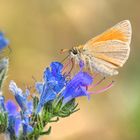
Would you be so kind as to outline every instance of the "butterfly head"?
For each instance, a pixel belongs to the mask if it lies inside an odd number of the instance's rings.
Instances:
[[[76,47],[73,47],[73,48],[69,50],[70,49],[63,49],[59,52],[62,54],[66,52],[70,53],[69,54],[74,56],[78,54],[79,53]]]
[[[73,48],[69,50],[69,53],[74,56],[75,56],[79,53],[76,47],[73,47]]]

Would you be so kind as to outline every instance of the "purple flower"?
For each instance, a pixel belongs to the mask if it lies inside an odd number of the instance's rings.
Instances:
[[[7,101],[6,105],[6,109],[8,113],[8,130],[11,135],[15,135],[14,134],[17,136],[19,136],[19,133],[22,121],[21,120],[20,113],[18,111],[18,107],[13,103],[15,102],[13,102],[9,100],[10,101]]]
[[[80,72],[75,75],[67,84],[64,91],[63,92],[61,97],[63,97],[63,104],[65,104],[71,100],[78,97],[83,96],[91,97],[89,96],[92,94],[96,94],[101,93],[111,88],[112,87],[114,82],[112,82],[108,85],[107,86],[102,88],[102,89],[95,91],[89,91],[89,87],[92,88],[96,87],[97,86],[105,80],[105,77],[104,77],[96,83],[94,84],[93,85],[93,81],[98,74],[95,74],[95,76],[92,76],[87,73],[88,72],[83,72],[84,64],[83,60],[82,62],[81,60],[79,64],[80,68]]]
[[[72,80],[67,83],[69,84],[67,84],[65,89],[62,95],[64,97],[63,102],[64,104],[75,98],[79,97],[80,96],[89,96],[89,94],[87,90],[87,87],[92,84],[93,80],[93,79],[88,73],[80,71],[79,73],[74,76]]]

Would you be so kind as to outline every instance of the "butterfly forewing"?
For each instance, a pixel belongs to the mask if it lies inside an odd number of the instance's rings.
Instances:
[[[85,45],[85,47],[88,47],[95,43],[103,41],[114,40],[119,40],[124,42],[128,44],[130,44],[132,31],[130,22],[127,20],[125,20],[117,24],[113,27],[109,29],[100,35],[88,41]]]

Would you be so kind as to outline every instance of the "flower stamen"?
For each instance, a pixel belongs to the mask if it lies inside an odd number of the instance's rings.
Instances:
[[[91,92],[88,93],[90,94],[98,94],[106,91],[111,88],[114,84],[114,82],[113,80],[110,84],[103,88],[97,91]]]
[[[92,85],[92,88],[97,86],[105,80],[105,77],[104,77],[97,82],[97,83]]]

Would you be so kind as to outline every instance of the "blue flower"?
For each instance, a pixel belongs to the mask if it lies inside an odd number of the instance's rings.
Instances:
[[[29,110],[32,108],[28,108],[29,101],[27,100],[29,99],[27,99],[30,93],[28,89],[27,88],[24,94],[23,91],[19,88],[17,86],[15,82],[13,81],[11,81],[9,87],[10,91],[12,92],[15,97],[15,98],[21,109],[24,113],[29,114],[30,114],[32,110]]]
[[[1,31],[0,34],[0,51],[6,47],[7,45],[8,47],[9,42],[4,36],[4,35]]]
[[[87,90],[87,87],[92,84],[93,80],[93,79],[88,73],[84,72],[82,72],[83,65],[84,65],[82,61],[80,64],[80,72],[73,77],[72,80],[68,81],[67,81],[65,76],[62,74],[62,70],[63,66],[61,63],[57,62],[53,62],[52,64],[51,62],[51,69],[47,67],[44,73],[44,81],[43,83],[39,82],[36,83],[36,90],[39,92],[40,96],[40,100],[37,109],[37,113],[39,113],[44,104],[48,102],[49,101],[53,100],[57,97],[58,93],[61,94],[61,99],[63,96],[63,102],[64,104],[68,102],[74,98],[81,96],[89,96],[89,94]]]
[[[6,110],[7,110],[9,115],[17,115],[18,113],[18,108],[13,101],[9,100],[8,100],[6,104]]]
[[[33,112],[33,101],[28,101],[28,97],[30,93],[29,90],[26,89],[25,93],[23,93],[23,91],[19,88],[17,86],[15,82],[13,81],[11,81],[9,87],[15,97],[15,98],[21,109],[23,114],[22,113],[22,117],[23,133],[26,134],[31,133],[33,130],[32,126],[28,123],[30,123],[30,116]]]
[[[75,75],[72,80],[68,82],[64,91],[62,94],[62,95],[64,99],[63,98],[63,103],[65,104],[71,100],[77,97],[82,96],[89,96],[89,94],[87,90],[87,87],[92,84],[93,80],[93,79],[88,73],[80,71],[80,72]]]
[[[34,129],[33,128],[30,124],[30,116],[33,112],[33,101],[29,101],[27,104],[28,110],[28,114],[26,113],[23,114],[23,123],[22,121],[23,127],[23,132],[25,135],[30,133],[33,132]]]
[[[7,101],[6,105],[6,109],[8,113],[8,130],[11,135],[16,134],[14,135],[19,136],[19,133],[22,122],[21,120],[20,113],[18,111],[18,107],[13,103],[15,102],[13,102],[9,100],[10,101]]]
[[[36,89],[39,93],[40,95],[40,99],[37,109],[37,113],[39,113],[44,104],[48,102],[49,101],[54,100],[57,96],[57,95],[63,88],[66,84],[66,82],[65,78],[62,74],[62,70],[63,66],[61,63],[57,62],[53,62],[52,64],[51,62],[51,70],[50,68],[46,68],[45,72],[44,73],[44,80],[41,84],[41,82],[37,82],[36,85]]]
[[[54,91],[58,93],[59,92],[60,92],[63,87],[64,87],[66,82],[65,77],[64,75],[63,77],[62,71],[63,65],[61,63],[57,62],[52,62],[51,65],[51,71],[48,67],[44,73],[44,80],[47,84],[48,82],[50,87],[51,85],[51,87]]]
[[[30,124],[30,120],[29,116],[25,115],[23,116],[24,120],[22,121],[23,129],[23,134],[26,135],[33,132],[34,129],[33,128]]]

